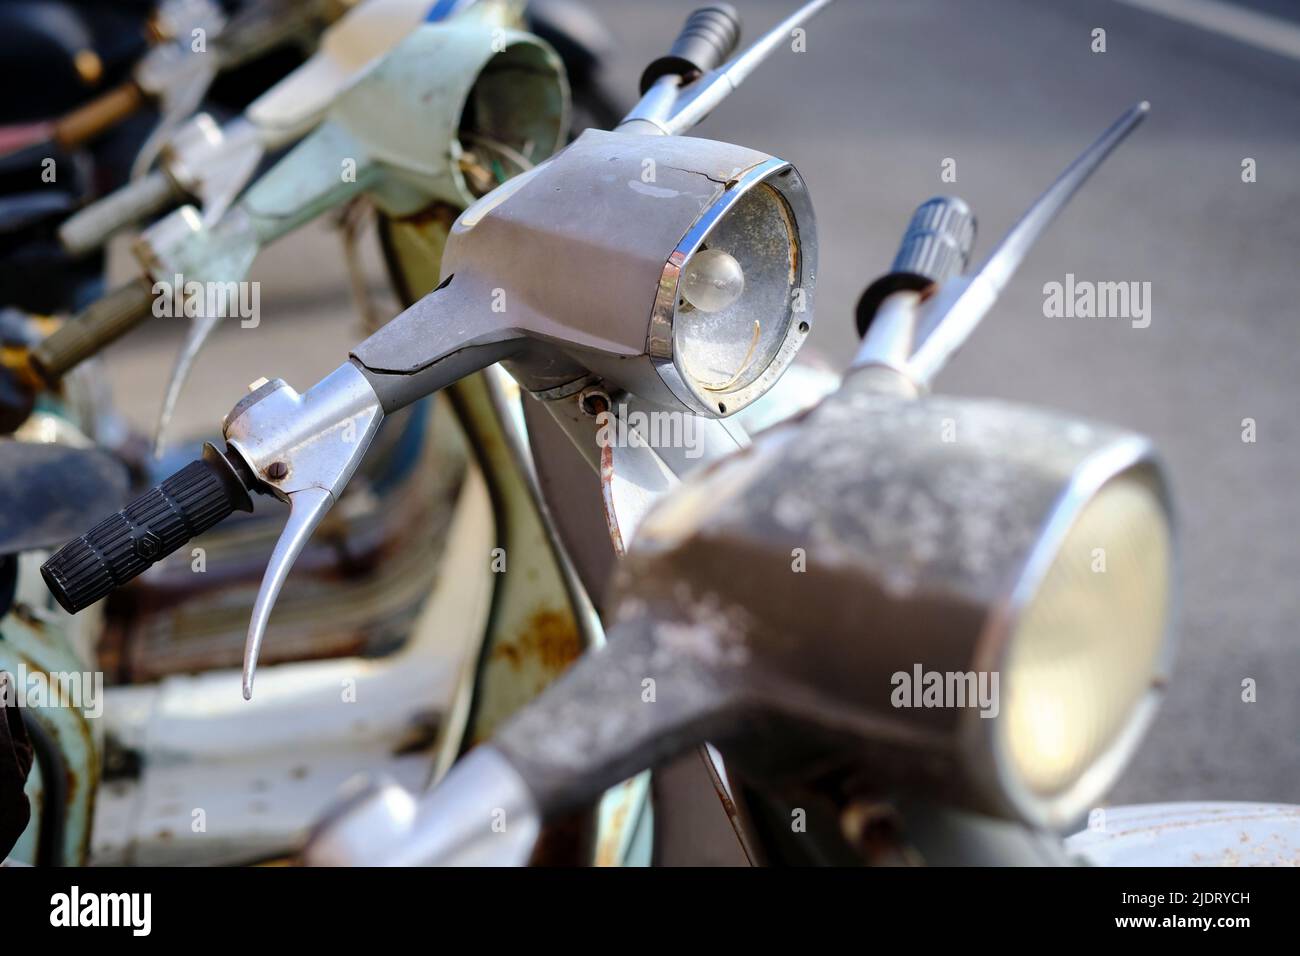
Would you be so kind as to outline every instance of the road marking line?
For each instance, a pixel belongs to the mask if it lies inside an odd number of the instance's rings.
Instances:
[[[1271,52],[1300,60],[1300,27],[1276,17],[1228,4],[1219,0],[1117,0],[1119,2],[1189,24]]]

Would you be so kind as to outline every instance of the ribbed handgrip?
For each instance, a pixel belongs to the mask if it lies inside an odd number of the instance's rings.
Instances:
[[[72,614],[88,607],[237,510],[252,511],[252,504],[243,482],[227,458],[210,445],[205,447],[203,458],[189,464],[128,505],[125,509],[96,524],[89,532],[63,546],[41,566],[42,577],[60,605]]]
[[[863,335],[880,305],[891,293],[906,289],[920,291],[934,284],[939,284],[965,270],[972,250],[976,231],[976,220],[968,205],[958,197],[935,197],[919,206],[911,219],[889,273],[877,280],[866,291],[858,303],[857,320],[859,334]]]
[[[740,42],[741,22],[737,9],[728,3],[713,3],[695,10],[688,18],[681,32],[667,55],[657,59],[648,66],[642,75],[640,88],[643,95],[661,76],[678,74],[686,82],[725,63]]]
[[[934,283],[940,283],[964,270],[968,261],[975,235],[975,218],[965,201],[955,197],[936,197],[922,204],[915,212],[902,241],[891,271],[923,277]]]
[[[152,282],[145,277],[119,287],[95,302],[43,340],[31,351],[30,360],[35,370],[50,384],[54,384],[70,370],[128,332],[151,314],[154,298]]]

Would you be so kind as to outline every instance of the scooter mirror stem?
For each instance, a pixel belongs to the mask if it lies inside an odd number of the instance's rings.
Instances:
[[[879,366],[894,370],[919,391],[926,391],[934,378],[976,329],[1037,240],[1110,153],[1145,119],[1150,107],[1145,100],[1128,109],[1066,169],[1029,209],[976,274],[940,279],[936,290],[923,299],[917,288],[901,288],[884,298],[873,316],[859,316],[859,322],[870,321],[865,338],[852,367]],[[921,208],[937,202],[961,202],[957,200],[932,200]]]
[[[704,119],[722,102],[799,27],[834,0],[811,0],[772,29],[742,53],[723,65],[718,64],[735,49],[740,33],[740,19],[730,4],[711,4],[694,12],[688,19],[670,54],[652,63],[643,79],[643,97],[618,127],[620,131],[659,135],[677,135],[687,132]]]

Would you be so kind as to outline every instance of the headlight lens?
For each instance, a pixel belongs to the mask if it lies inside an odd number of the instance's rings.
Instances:
[[[1158,670],[1166,630],[1170,591],[1172,543],[1167,516],[1152,484],[1140,473],[1129,472],[1111,480],[1085,505],[1068,531],[1011,637],[1003,667],[1004,715],[999,724],[1003,751],[1015,775],[1038,797],[1051,797],[1071,787],[1107,752],[1127,727]]]
[[[728,394],[744,389],[772,365],[787,340],[793,315],[794,289],[799,279],[799,247],[789,206],[777,190],[763,182],[746,193],[732,207],[682,267],[677,293],[673,323],[674,359],[684,379],[705,404],[725,414]]]

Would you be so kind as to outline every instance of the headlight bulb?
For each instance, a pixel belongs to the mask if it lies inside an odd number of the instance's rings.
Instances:
[[[715,249],[701,249],[690,259],[680,286],[682,297],[694,308],[705,313],[719,312],[733,305],[744,292],[745,276],[740,263],[728,253]]]

